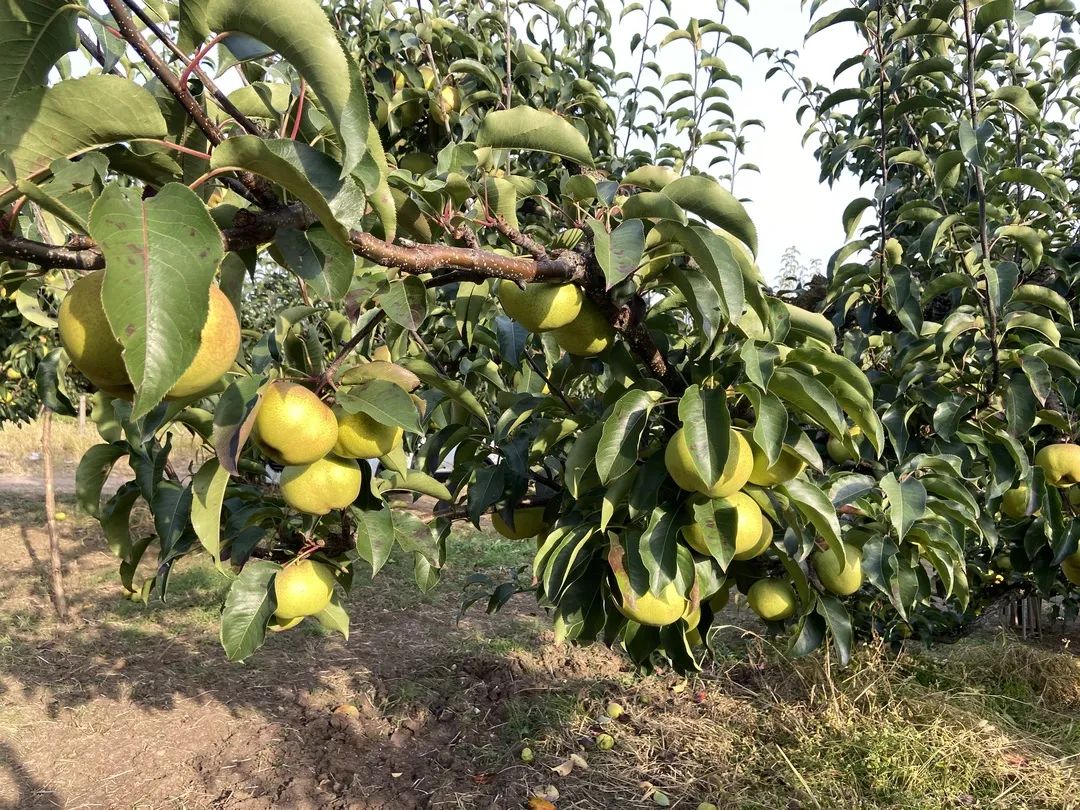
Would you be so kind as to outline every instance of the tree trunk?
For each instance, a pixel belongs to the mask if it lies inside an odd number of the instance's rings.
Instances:
[[[51,440],[52,412],[46,408],[42,414],[42,457],[45,494],[45,505],[50,557],[49,565],[51,593],[57,614],[62,621],[67,621],[68,615],[63,579],[62,563],[55,519],[55,496],[53,472]]]

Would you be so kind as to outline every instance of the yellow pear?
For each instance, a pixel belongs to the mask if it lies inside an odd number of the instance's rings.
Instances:
[[[333,411],[310,390],[299,384],[280,381],[271,384],[264,393],[255,421],[253,434],[260,447],[267,456],[281,464],[294,465],[308,464],[321,458],[332,450],[338,438],[338,426]]]
[[[614,338],[614,330],[598,309],[586,301],[576,318],[566,325],[552,331],[553,336],[560,347],[570,354],[580,356],[595,356],[606,350]]]
[[[92,382],[99,388],[120,388],[130,385],[130,379],[123,362],[122,347],[112,334],[101,301],[101,291],[104,279],[104,271],[97,271],[80,277],[69,290],[60,306],[58,319],[60,340],[72,363]]]
[[[618,589],[616,607],[625,617],[640,624],[650,626],[663,626],[673,624],[687,613],[689,605],[674,583],[668,583],[662,594],[658,596],[650,592],[640,595],[635,595],[632,590],[628,576],[623,569],[615,573]]]
[[[838,439],[830,436],[828,440],[826,448],[828,454],[833,461],[838,464],[855,461],[860,457],[853,453]],[[857,446],[859,442],[859,438],[862,434],[861,427],[854,426],[847,432]]]
[[[460,108],[461,99],[459,89],[453,86],[445,86],[429,101],[429,112],[433,120],[441,125],[447,123],[451,112],[457,112]]]
[[[761,521],[762,526],[761,533],[757,542],[748,550],[741,552],[737,552],[734,556],[734,560],[745,560],[757,557],[764,553],[772,545],[774,533],[774,527],[770,522],[763,514]]]
[[[1074,585],[1080,585],[1080,552],[1076,552],[1063,560],[1061,567],[1066,579]]]
[[[1001,511],[1007,516],[1014,519],[1021,519],[1028,516],[1028,511],[1030,499],[1030,493],[1028,487],[1023,484],[1009,490],[1003,495],[1001,505]],[[1031,514],[1038,514],[1038,510]]]
[[[500,535],[512,540],[522,540],[537,536],[546,530],[547,524],[544,518],[544,507],[536,506],[517,509],[513,511],[513,528],[509,525],[500,512],[493,513],[491,518],[493,526]]]
[[[123,397],[130,397],[133,392],[127,371],[123,363],[122,348],[110,329],[101,300],[105,271],[96,271],[80,278],[70,289],[61,304],[58,318],[60,339],[73,364],[99,388]],[[240,345],[240,326],[233,306],[217,286],[210,287],[207,319],[200,334],[200,345],[191,364],[165,396],[170,399],[179,399],[197,395],[216,384],[233,364]]]
[[[672,478],[679,487],[687,491],[698,492],[711,498],[722,498],[737,492],[748,482],[753,466],[753,454],[747,441],[738,431],[731,429],[729,441],[729,450],[723,473],[716,482],[705,482],[695,469],[690,451],[682,427],[672,437],[665,449],[665,465]]]
[[[403,431],[401,427],[384,425],[364,413],[349,414],[340,408],[335,408],[337,423],[337,438],[333,453],[346,458],[361,459],[374,459],[385,455],[402,441]]]
[[[767,578],[754,582],[747,594],[747,601],[751,609],[766,621],[780,621],[788,618],[794,614],[797,604],[796,596],[791,586],[787,581],[776,578]]]
[[[575,284],[528,283],[523,291],[515,282],[503,279],[499,284],[498,293],[501,304],[507,315],[531,332],[539,332],[557,329],[571,323],[582,311],[583,294]]]
[[[286,564],[274,577],[274,587],[277,606],[274,615],[281,626],[275,629],[287,629],[298,623],[296,620],[319,613],[329,605],[332,596],[335,581],[333,571],[329,566],[306,559]]]
[[[761,544],[763,515],[757,503],[743,492],[736,492],[724,498],[713,499],[711,503],[716,509],[725,508],[734,509],[736,514],[734,543],[736,559],[745,559],[745,555]],[[710,555],[700,523],[692,523],[682,529],[683,536],[693,549],[706,556]]]
[[[360,493],[362,474],[358,464],[355,460],[327,456],[309,464],[285,467],[281,473],[280,488],[283,498],[288,505],[301,512],[314,515],[323,515],[334,509],[342,509],[350,505]]]
[[[770,466],[764,452],[755,445],[751,445],[753,456],[753,465],[748,481],[759,486],[770,487],[790,481],[799,475],[806,466],[804,461],[788,448],[784,447],[775,463]]]
[[[1080,482],[1080,445],[1068,443],[1050,445],[1042,448],[1035,456],[1034,463],[1043,470],[1045,479],[1048,485],[1063,488],[1068,487]]]
[[[848,596],[859,590],[863,582],[863,575],[861,567],[862,559],[861,549],[851,544],[843,543],[846,563],[842,571],[834,552],[828,549],[815,551],[812,557],[812,565],[823,585],[831,592],[840,596]]]

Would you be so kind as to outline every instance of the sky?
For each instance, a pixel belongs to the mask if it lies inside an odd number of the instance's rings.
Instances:
[[[738,47],[732,46],[720,53],[730,71],[743,77],[743,89],[726,82],[737,121],[756,118],[765,122],[765,129],[752,128],[748,132],[749,144],[745,160],[758,165],[762,173],[744,172],[737,177],[735,192],[740,198],[748,198],[747,208],[759,231],[759,263],[769,283],[777,283],[781,255],[790,246],[798,248],[805,263],[818,258],[824,265],[830,255],[843,244],[842,211],[852,198],[865,194],[854,180],[846,177],[831,188],[818,182],[819,170],[812,153],[816,138],[801,146],[804,128],[795,121],[796,102],[794,93],[785,104],[780,97],[787,85],[787,78],[779,74],[766,83],[763,76],[771,65],[763,55],[754,61]],[[750,0],[750,14],[730,0],[726,24],[736,33],[746,37],[755,50],[764,47],[798,50],[797,73],[831,86],[838,62],[860,51],[862,41],[850,23],[821,31],[804,45],[803,37],[810,24],[807,15],[799,9],[799,0]],[[671,73],[690,69],[690,47],[684,42],[661,50],[658,60],[665,72]],[[694,15],[716,19],[714,5],[700,0],[673,0],[671,17],[682,23]],[[621,62],[623,49],[645,18],[639,14],[626,18],[616,41],[616,50]],[[852,82],[853,71],[845,77]]]

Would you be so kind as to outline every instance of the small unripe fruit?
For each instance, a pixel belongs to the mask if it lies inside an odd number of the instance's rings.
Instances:
[[[603,733],[596,737],[596,745],[599,750],[606,751],[610,750],[614,747],[615,741],[611,735]]]

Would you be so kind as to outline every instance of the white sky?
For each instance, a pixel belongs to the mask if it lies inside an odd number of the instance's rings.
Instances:
[[[771,65],[763,55],[753,62],[741,48],[730,46],[720,54],[730,70],[744,79],[742,92],[735,84],[725,83],[737,121],[756,118],[765,122],[765,130],[751,128],[748,132],[749,145],[744,160],[759,165],[761,173],[740,173],[735,184],[736,195],[749,199],[748,209],[760,233],[759,263],[768,281],[777,282],[780,257],[789,246],[798,247],[804,262],[819,258],[823,263],[844,242],[840,216],[846,204],[860,193],[857,182],[847,177],[831,187],[818,183],[819,169],[812,154],[816,138],[801,146],[804,128],[796,123],[797,95],[793,93],[785,104],[780,97],[788,85],[786,76],[776,75],[766,84],[763,77]],[[803,37],[810,24],[807,15],[799,9],[799,0],[750,0],[751,10],[748,15],[735,1],[729,0],[726,24],[734,33],[747,37],[754,49],[773,47],[798,50],[797,75],[805,75],[830,86],[838,63],[861,50],[861,41],[851,24],[838,25],[816,35],[804,46]],[[657,59],[666,73],[688,71],[692,65],[689,45],[685,40],[661,50]],[[708,19],[719,19],[713,5],[696,0],[673,0],[672,17],[683,25],[693,14]],[[638,12],[626,18],[616,43],[628,47],[629,39],[645,20]],[[854,71],[836,81],[853,81]],[[706,167],[710,156],[696,164]],[[637,68],[636,58],[629,69]]]

